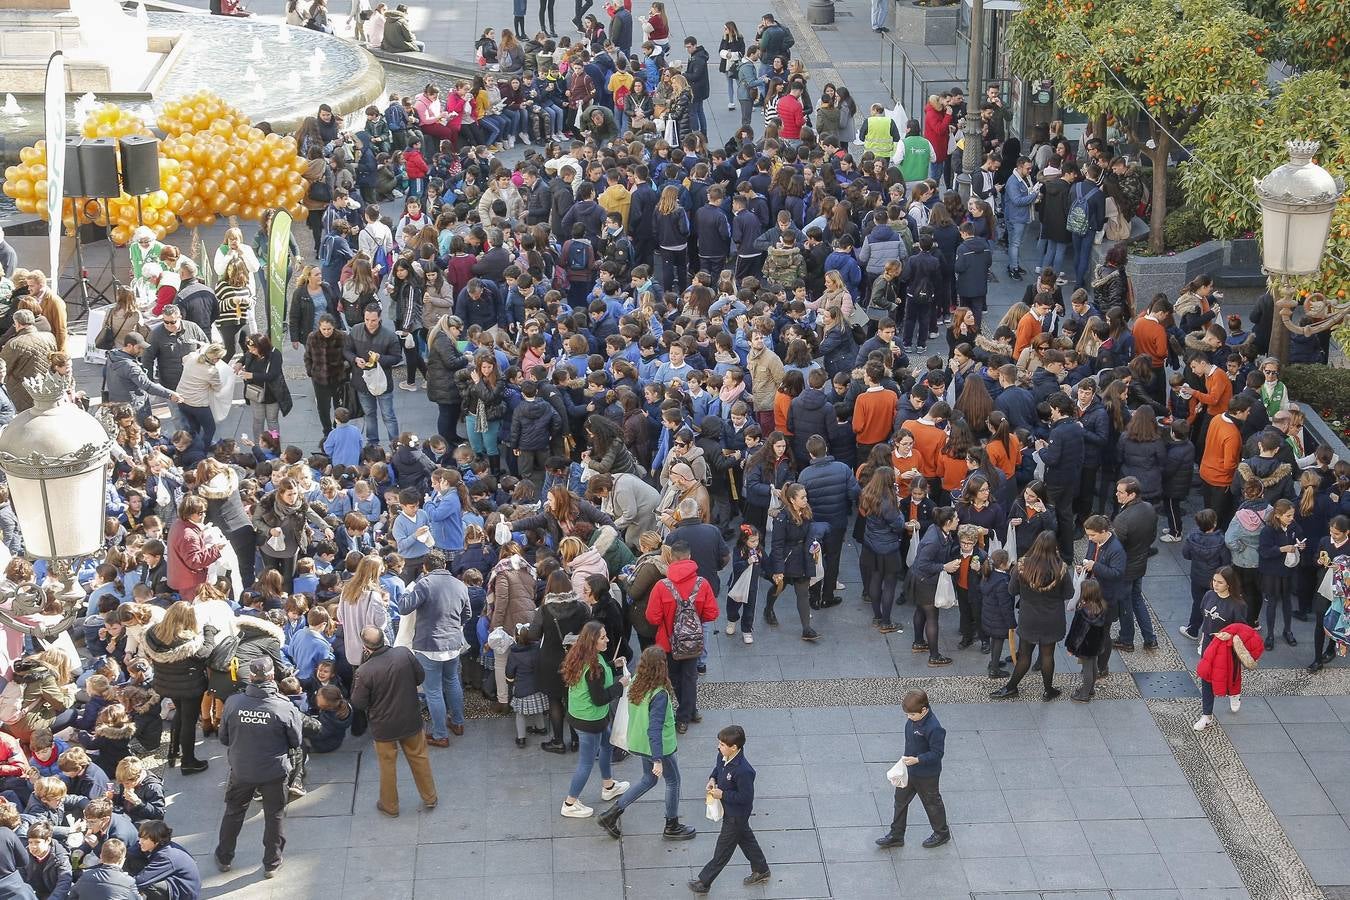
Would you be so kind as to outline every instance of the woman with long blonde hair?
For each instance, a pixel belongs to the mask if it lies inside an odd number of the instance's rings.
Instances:
[[[207,769],[207,760],[197,760],[195,752],[196,731],[202,703],[207,687],[207,662],[216,639],[216,628],[210,624],[200,628],[193,604],[180,600],[171,605],[160,622],[145,632],[144,654],[154,665],[153,687],[156,692],[173,700],[174,716],[170,731],[168,757],[170,766],[175,765],[181,751],[183,775],[192,774]]]
[[[579,757],[561,812],[565,818],[587,818],[594,810],[580,802],[579,798],[598,756],[602,779],[601,799],[607,801],[618,797],[628,790],[630,783],[615,781],[611,774],[612,748],[610,741],[613,702],[622,698],[630,679],[620,666],[618,679],[604,656],[609,644],[607,634],[599,621],[590,621],[583,626],[563,661],[561,669],[563,682],[567,690],[567,716],[579,739]]]
[[[364,650],[360,637],[361,630],[367,626],[374,626],[388,633],[390,622],[388,607],[388,593],[379,582],[384,570],[384,563],[378,556],[368,555],[361,559],[353,576],[342,588],[337,609],[337,620],[343,627],[343,650],[349,664],[354,668],[362,662]]]
[[[688,240],[690,233],[690,221],[687,213],[679,203],[678,188],[672,183],[663,187],[656,207],[654,221],[654,232],[657,242],[656,259],[659,264],[657,279],[677,293],[682,293],[688,282]]]

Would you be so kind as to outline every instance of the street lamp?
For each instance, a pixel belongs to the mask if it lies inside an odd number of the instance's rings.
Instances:
[[[1291,159],[1254,184],[1262,210],[1262,248],[1264,269],[1268,274],[1280,276],[1280,291],[1276,298],[1270,346],[1271,353],[1283,364],[1287,356],[1287,334],[1283,316],[1293,311],[1297,303],[1289,286],[1290,278],[1317,274],[1328,239],[1332,216],[1344,188],[1344,182],[1311,161],[1320,146],[1318,141],[1291,140],[1285,143]]]
[[[13,508],[21,529],[27,555],[48,561],[48,573],[63,585],[56,596],[63,604],[61,620],[43,627],[19,620],[40,613],[50,600],[49,592],[33,584],[0,587],[0,598],[9,608],[0,607],[0,626],[50,639],[66,629],[80,613],[79,603],[84,596],[74,578],[80,560],[96,552],[102,546],[107,464],[113,443],[102,425],[91,415],[65,399],[71,377],[51,373],[23,382],[35,405],[17,416],[0,433],[0,470],[6,476]]]

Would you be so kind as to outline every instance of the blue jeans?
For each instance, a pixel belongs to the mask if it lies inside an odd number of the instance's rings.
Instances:
[[[611,728],[607,725],[603,731],[597,733],[582,731],[577,732],[579,739],[579,754],[576,768],[571,779],[568,796],[579,799],[581,792],[585,787],[598,756],[602,781],[612,780],[611,766],[612,748],[610,741]]]
[[[389,440],[394,441],[400,432],[394,406],[394,399],[392,394],[393,382],[390,377],[390,389],[378,397],[371,395],[368,390],[364,390],[364,382],[358,375],[353,382],[360,385],[356,390],[364,412],[365,425],[364,427],[367,444],[377,444],[379,440],[377,416],[383,418]]]
[[[1043,270],[1048,268],[1056,272],[1060,272],[1065,254],[1068,248],[1068,244],[1041,238],[1038,242],[1038,250],[1040,257],[1040,265]]]
[[[1006,222],[1009,253],[1009,267],[1015,270],[1020,268],[1020,250],[1023,236],[1027,223],[1018,223]]]
[[[737,88],[738,80],[735,74],[728,74],[726,77],[728,102],[729,106],[737,103]]]
[[[450,721],[458,727],[464,724],[464,696],[459,657],[445,661],[432,660],[423,653],[414,651],[415,656],[425,672],[424,689],[431,719],[430,725],[433,738],[448,739],[447,714],[447,697],[449,702]]]
[[[499,137],[501,136],[505,121],[501,116],[494,115],[482,117],[477,123],[484,133],[484,143],[489,145],[497,143]]]
[[[528,126],[527,115],[523,109],[512,109],[508,108],[503,110],[501,115],[507,120],[508,124],[507,133],[510,135],[528,134]]]
[[[662,778],[665,782],[665,818],[670,819],[678,818],[679,812],[680,775],[676,762],[676,757],[672,754],[660,758],[663,769]],[[641,779],[632,785],[616,802],[616,808],[622,811],[642,797],[657,784],[658,779],[653,770],[653,758],[641,755],[644,773]]]
[[[478,431],[478,417],[470,414],[466,419],[466,428],[468,435],[468,441],[475,454],[495,459],[499,455],[498,440],[500,425],[500,421],[490,421],[485,431]]]
[[[693,103],[691,114],[691,124],[694,130],[702,133],[706,136],[708,130],[708,126],[704,106],[704,101],[699,100]]]
[[[1145,643],[1156,643],[1156,637],[1148,610],[1142,594],[1142,579],[1136,579],[1131,582],[1131,591],[1129,600],[1120,607],[1120,618],[1119,639],[1122,643],[1133,644],[1135,635],[1135,620],[1137,619],[1140,632]]]
[[[1075,274],[1078,285],[1085,288],[1089,286],[1088,277],[1091,266],[1096,233],[1090,233],[1083,235],[1073,234],[1071,238],[1074,255],[1074,266]]]
[[[181,403],[178,407],[178,412],[188,424],[188,430],[194,437],[201,436],[203,448],[210,448],[214,442],[214,437],[216,430],[216,423],[212,411],[209,407],[196,407]]]
[[[564,121],[564,113],[561,107],[551,104],[542,104],[541,108],[545,114],[549,122],[549,129],[551,134],[557,134],[563,131]]]

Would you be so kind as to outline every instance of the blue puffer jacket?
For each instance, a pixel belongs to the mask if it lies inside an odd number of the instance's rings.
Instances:
[[[1184,559],[1191,560],[1190,577],[1193,584],[1208,585],[1214,572],[1221,567],[1231,564],[1232,558],[1231,552],[1225,542],[1224,534],[1216,530],[1209,532],[1194,531],[1186,534],[1183,544],[1182,553]]]
[[[837,374],[851,369],[857,354],[857,345],[849,326],[845,323],[843,326],[830,329],[823,334],[819,350],[826,372],[832,377]]]
[[[1167,462],[1167,453],[1161,439],[1146,442],[1136,441],[1128,437],[1122,437],[1117,446],[1119,454],[1121,477],[1133,476],[1139,480],[1141,498],[1155,504],[1162,496],[1163,473]]]
[[[906,522],[904,517],[893,503],[887,502],[878,513],[865,517],[864,545],[874,553],[882,556],[900,553],[902,539],[906,531]]]
[[[1009,591],[1009,573],[995,570],[988,577],[980,581],[982,599],[981,626],[986,634],[993,636],[1004,636],[1008,630],[1016,627],[1016,616],[1014,606],[1014,600]]]
[[[798,481],[806,489],[814,521],[828,523],[833,527],[844,529],[860,491],[857,481],[848,466],[829,455],[814,461],[801,472]]]
[[[810,459],[806,449],[807,440],[814,434],[825,436],[834,415],[828,399],[822,390],[808,388],[790,402],[787,420],[787,427],[792,436],[790,440],[793,456],[799,468],[808,466]]]

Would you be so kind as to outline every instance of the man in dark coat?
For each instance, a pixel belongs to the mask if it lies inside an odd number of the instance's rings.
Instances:
[[[1130,599],[1121,606],[1119,635],[1115,646],[1126,652],[1134,651],[1134,634],[1136,617],[1143,637],[1145,649],[1155,649],[1158,645],[1149,613],[1142,594],[1142,579],[1146,572],[1148,556],[1157,534],[1157,514],[1153,506],[1142,498],[1139,481],[1133,477],[1119,479],[1116,486],[1116,496],[1120,509],[1113,521],[1113,528],[1126,554],[1125,578],[1130,584]]]
[[[630,207],[627,221],[630,235],[633,241],[636,261],[640,264],[651,265],[655,246],[652,225],[655,219],[655,210],[659,197],[650,180],[650,173],[646,164],[640,164],[633,168],[634,183],[630,186]]]
[[[827,524],[829,529],[822,543],[824,566],[824,579],[811,587],[811,605],[818,609],[837,605],[843,601],[836,593],[842,546],[847,533],[849,516],[858,498],[860,490],[857,480],[848,466],[829,455],[827,439],[821,434],[812,434],[805,444],[811,461],[797,479],[806,491],[814,522]]]
[[[182,358],[190,352],[207,344],[209,329],[204,330],[194,323],[184,319],[180,308],[175,304],[170,304],[161,311],[161,323],[153,328],[148,337],[148,344],[141,360],[146,372],[152,380],[169,389],[176,389],[183,372]]]
[[[151,380],[139,360],[148,344],[137,332],[129,332],[124,338],[122,348],[109,353],[105,369],[105,388],[109,402],[130,404],[138,420],[142,421],[151,414],[151,397],[167,398],[175,402],[181,402],[179,395],[174,391]]]
[[[1088,542],[1083,564],[1085,574],[1095,579],[1101,588],[1106,605],[1105,626],[1109,634],[1110,624],[1119,618],[1121,609],[1130,602],[1130,583],[1125,574],[1127,559],[1126,552],[1118,537],[1112,533],[1110,523],[1105,516],[1095,515],[1087,518],[1084,523],[1084,529]],[[1112,642],[1104,639],[1102,649],[1095,661],[1095,678],[1103,678],[1107,674]]]
[[[610,7],[614,10],[611,18],[609,32],[610,40],[626,56],[632,56],[633,23],[632,14],[621,0]]]
[[[983,310],[986,306],[990,270],[992,266],[992,249],[986,239],[975,235],[973,223],[962,223],[960,230],[963,240],[957,247],[954,259],[958,305],[967,307],[974,311],[977,326],[981,323]]]
[[[563,235],[563,221],[575,201],[573,186],[578,174],[578,169],[574,164],[568,163],[558,167],[557,173],[549,183],[550,209],[549,220],[550,230],[553,235]]]
[[[687,543],[690,551],[690,558],[696,563],[698,574],[708,582],[715,595],[720,595],[720,571],[731,561],[730,549],[718,527],[702,522],[698,501],[687,497],[676,509],[680,521],[669,533],[664,542],[669,547],[680,541]]]
[[[276,672],[271,657],[260,656],[248,664],[249,685],[243,693],[235,694],[226,701],[219,728],[219,741],[227,748],[230,773],[225,792],[225,807],[214,857],[219,869],[226,872],[231,868],[238,836],[254,793],[261,794],[264,816],[263,855],[264,877],[271,878],[281,866],[285,841],[282,833],[287,779],[291,771],[291,751],[301,747],[301,715],[297,707],[278,694],[275,681]]]
[[[438,798],[429,760],[417,688],[425,679],[424,669],[408,647],[388,647],[382,629],[367,625],[361,632],[365,659],[357,670],[351,700],[353,706],[367,714],[380,768],[380,798],[375,806],[382,814],[392,817],[399,816],[396,763],[400,747],[407,760],[425,809],[437,806]]]
[[[195,323],[205,333],[209,334],[213,324],[219,313],[219,304],[214,292],[198,278],[198,271],[196,265],[192,260],[184,258],[180,261],[178,271],[182,281],[175,300],[186,320]]]
[[[1074,403],[1066,394],[1059,392],[1049,398],[1051,428],[1048,440],[1036,440],[1036,446],[1045,467],[1044,478],[1049,504],[1057,510],[1057,541],[1062,558],[1067,562],[1072,562],[1075,525],[1072,511],[1080,480],[1080,472],[1084,458],[1084,444],[1082,428],[1075,417]]]
[[[804,469],[811,461],[807,446],[810,437],[817,435],[826,435],[833,418],[833,409],[823,389],[827,378],[823,369],[815,368],[808,377],[809,385],[801,394],[791,400],[787,417],[788,431],[791,435],[791,446],[798,469]]]
[[[524,171],[523,178],[526,189],[526,225],[548,224],[551,210],[551,197],[548,184],[542,178],[537,167],[529,165]]]
[[[402,344],[391,329],[382,322],[379,306],[372,302],[363,313],[363,321],[347,333],[343,351],[346,361],[358,370],[352,380],[364,412],[366,440],[371,444],[378,443],[379,418],[383,418],[389,440],[393,441],[399,433],[392,392],[393,378],[392,367],[403,360]],[[386,391],[378,396],[372,394],[363,375],[366,371],[377,366],[383,369],[386,381]]]
[[[708,125],[704,108],[705,101],[710,97],[709,60],[708,51],[700,45],[695,37],[690,36],[685,39],[684,44],[688,57],[685,68],[685,76],[693,92],[694,101],[691,113],[691,120],[694,130],[707,134]]]

